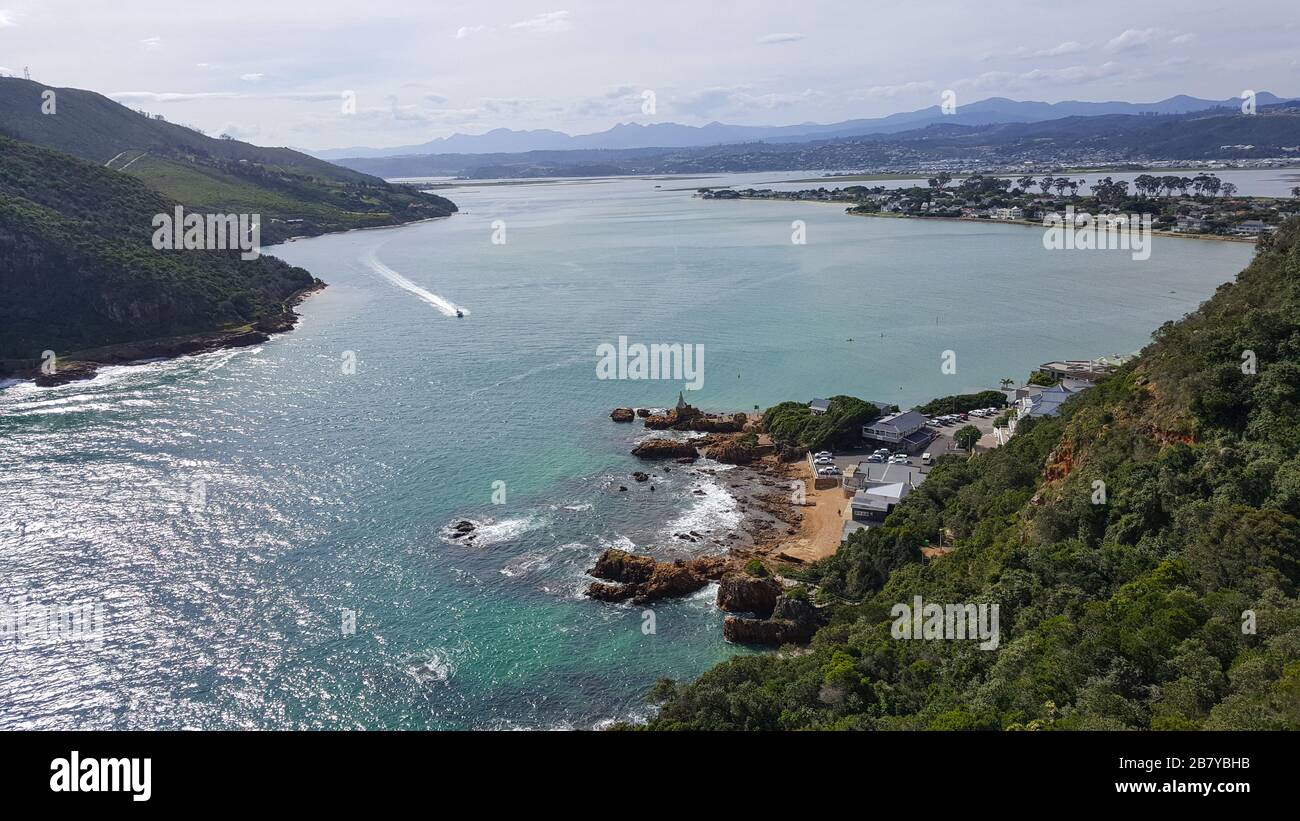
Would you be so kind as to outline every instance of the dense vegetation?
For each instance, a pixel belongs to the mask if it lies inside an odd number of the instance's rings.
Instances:
[[[1058,417],[1024,421],[1009,444],[972,458],[944,458],[879,528],[856,534],[838,553],[809,570],[834,614],[806,653],[745,656],[720,665],[689,685],[661,682],[653,692],[664,703],[651,728],[1027,729],[1300,729],[1300,353],[1300,221],[1292,219],[1237,278],[1185,319],[1162,326],[1142,354],[1095,387],[1069,400]],[[942,603],[999,603],[1000,648],[986,652],[970,641],[894,640],[890,633],[890,608],[917,595]],[[923,563],[919,547],[941,539],[956,549]]]
[[[769,408],[763,416],[763,427],[777,443],[787,447],[815,450],[853,446],[860,443],[862,426],[878,419],[882,412],[876,405],[854,397],[841,395],[830,398],[828,412],[815,415],[806,404],[788,401]]]
[[[0,135],[64,152],[136,176],[155,190],[191,209],[215,213],[259,213],[262,217],[262,241],[269,244],[295,236],[308,236],[337,230],[388,225],[451,214],[457,209],[449,200],[325,162],[286,148],[263,148],[232,139],[209,137],[194,129],[134,111],[93,92],[69,88],[54,89],[54,114],[42,113],[43,85],[16,78],[0,78]]]
[[[53,151],[0,137],[0,322],[0,359],[38,358],[46,348],[62,353],[121,342],[145,340],[240,325],[265,315],[279,313],[286,298],[314,282],[310,273],[268,256],[242,261],[238,251],[167,252],[155,250],[151,244],[153,215],[172,212],[176,205],[133,177]]]
[[[928,416],[957,413],[988,407],[1001,407],[1007,404],[1007,398],[1005,394],[996,390],[988,390],[973,394],[963,394],[937,398],[914,408]]]

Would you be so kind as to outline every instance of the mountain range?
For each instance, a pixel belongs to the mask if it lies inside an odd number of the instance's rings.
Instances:
[[[783,126],[746,126],[713,122],[700,127],[673,123],[621,123],[601,132],[573,135],[553,130],[515,130],[500,127],[478,135],[458,133],[419,144],[385,148],[355,147],[309,152],[316,157],[329,160],[454,153],[463,154],[512,153],[539,151],[698,147],[751,141],[790,142],[901,132],[935,124],[978,125],[1037,122],[1070,117],[1115,114],[1179,114],[1218,108],[1240,109],[1242,98],[1218,100],[1179,95],[1151,103],[1066,101],[1051,103],[995,97],[957,106],[953,114],[944,114],[938,105],[876,118],[853,119],[829,124],[807,123]],[[1256,94],[1256,106],[1272,105],[1285,100],[1267,91]]]

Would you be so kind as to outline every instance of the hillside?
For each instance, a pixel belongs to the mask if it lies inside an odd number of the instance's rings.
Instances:
[[[1007,445],[972,458],[946,457],[879,528],[854,535],[849,544],[805,573],[835,613],[804,654],[744,656],[718,666],[691,684],[660,682],[652,696],[663,705],[652,729],[1300,729],[1300,323],[1300,220],[1292,219],[1274,239],[1262,242],[1253,263],[1190,316],[1164,325],[1141,355],[1102,383],[1068,402],[1060,416],[1026,424]],[[919,595],[932,604],[998,603],[1001,644],[983,651],[973,641],[892,639],[890,607]],[[923,563],[919,549],[942,535],[957,549]],[[1243,373],[1246,351],[1253,352],[1255,373]]]
[[[390,225],[452,214],[457,207],[445,198],[421,193],[284,148],[261,148],[237,140],[212,138],[191,129],[137,112],[96,93],[72,88],[55,88],[55,114],[42,114],[42,84],[16,78],[0,78],[0,135],[61,151],[97,164],[124,170],[164,195],[192,209],[215,213],[261,213],[263,242],[274,243],[287,238],[362,227]]]
[[[145,185],[141,180],[61,153],[0,137],[0,294],[0,359],[35,359],[48,349],[61,353],[117,343],[218,330],[282,313],[284,300],[315,282],[309,272],[265,255],[250,261],[241,260],[238,251],[158,251],[151,246],[153,216],[172,212],[176,203]]]

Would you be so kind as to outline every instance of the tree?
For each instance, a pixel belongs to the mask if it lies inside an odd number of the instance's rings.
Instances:
[[[1020,177],[1017,181],[1018,187],[1023,191],[1027,192],[1029,188],[1036,184],[1033,176],[1026,175]],[[1300,194],[1295,195],[1300,197]]]
[[[1015,382],[1012,378],[1002,378],[1000,381],[1000,386],[1004,389],[1008,389],[1015,386]]]
[[[1039,185],[1043,194],[1047,194],[1051,188],[1055,186],[1056,182],[1054,178],[1050,176],[1044,176],[1039,181]]]
[[[966,425],[957,431],[954,435],[954,439],[959,446],[968,451],[973,451],[974,447],[981,437],[982,433],[975,425]]]
[[[1238,188],[1234,183],[1228,182],[1223,182],[1221,188],[1224,197],[1232,197],[1237,192]]]

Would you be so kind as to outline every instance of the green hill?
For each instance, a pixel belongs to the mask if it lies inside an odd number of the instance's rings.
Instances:
[[[315,282],[310,273],[268,256],[245,262],[236,251],[159,251],[152,248],[153,216],[174,211],[176,204],[135,177],[57,152],[0,137],[0,316],[0,359],[32,359],[47,349],[62,353],[118,343],[219,330],[281,313],[285,299]]]
[[[663,703],[653,729],[1300,729],[1300,328],[1300,220],[1292,219],[1276,237],[1263,240],[1252,264],[1190,316],[1161,327],[1140,357],[1065,405],[1060,417],[1027,422],[1008,444],[972,458],[947,457],[879,528],[856,534],[842,550],[805,573],[834,613],[806,653],[745,656],[720,665],[689,685],[661,681],[652,698]],[[890,609],[919,595],[932,604],[998,603],[1001,642],[996,650],[980,650],[977,641],[892,639]],[[923,562],[920,548],[943,535],[957,549]]]
[[[17,78],[0,78],[0,134],[63,152],[126,172],[190,209],[214,213],[261,213],[263,242],[274,243],[286,238],[363,227],[390,225],[452,214],[457,207],[449,200],[331,164],[286,148],[262,148],[232,139],[212,138],[192,129],[137,112],[96,93],[72,88],[55,88],[54,114],[42,114],[42,95],[47,86]]]

